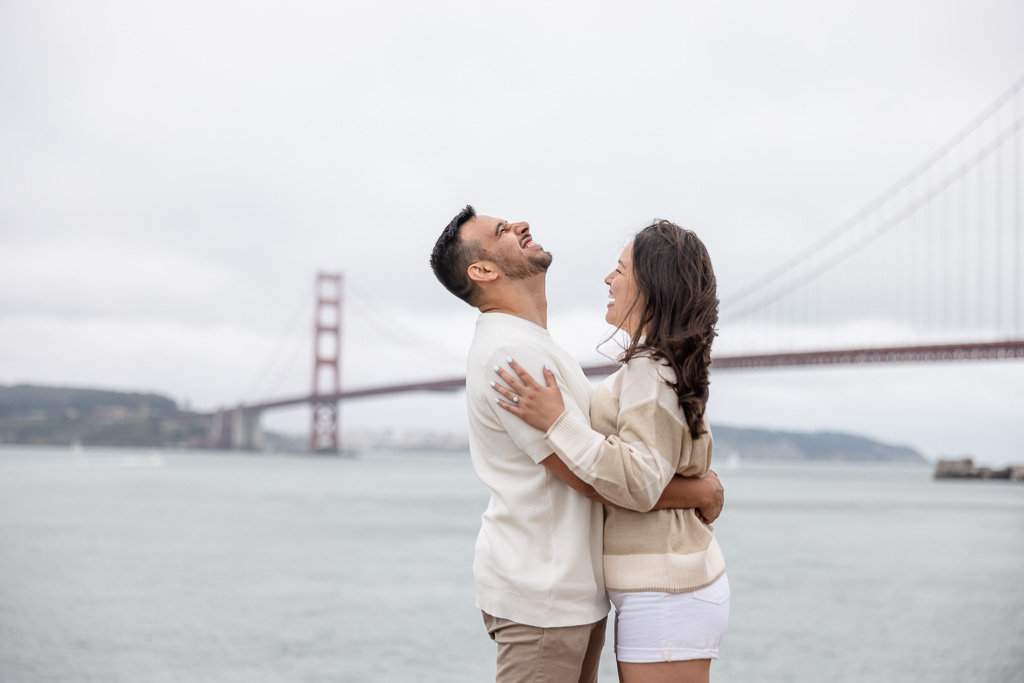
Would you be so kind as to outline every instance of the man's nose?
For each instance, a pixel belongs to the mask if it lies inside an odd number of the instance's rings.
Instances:
[[[514,224],[514,230],[516,235],[521,235],[529,231],[529,223],[525,221],[521,221]]]

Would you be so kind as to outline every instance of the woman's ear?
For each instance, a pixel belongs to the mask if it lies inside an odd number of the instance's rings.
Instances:
[[[486,282],[496,280],[499,274],[493,263],[489,261],[478,261],[470,265],[466,271],[470,279],[476,282]]]

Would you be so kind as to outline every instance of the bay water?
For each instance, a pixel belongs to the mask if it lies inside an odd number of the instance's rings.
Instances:
[[[471,566],[474,540],[489,493],[474,476],[467,454],[368,452],[345,457],[101,449],[69,450],[7,446],[0,448],[0,682],[50,681],[155,682],[422,681],[456,683],[494,680],[494,648],[473,605]],[[726,488],[726,509],[714,527],[725,554],[733,593],[731,621],[711,680],[721,682],[1024,682],[1024,483],[932,480],[928,467],[830,465],[743,465],[718,471]],[[600,680],[616,681],[610,629]]]

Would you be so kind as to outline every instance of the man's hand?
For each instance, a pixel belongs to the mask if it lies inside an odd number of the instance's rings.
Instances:
[[[719,478],[713,470],[709,470],[701,480],[708,484],[706,495],[707,497],[707,503],[699,506],[695,510],[699,518],[706,524],[710,524],[716,520],[721,514],[724,504],[724,488],[721,483]]]
[[[709,524],[716,520],[721,513],[724,505],[724,489],[718,477],[713,471],[709,470],[703,477],[685,477],[677,475],[672,478],[659,499],[653,509],[693,509],[703,523]]]

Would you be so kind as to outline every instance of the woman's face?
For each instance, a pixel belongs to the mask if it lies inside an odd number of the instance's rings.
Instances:
[[[616,267],[604,280],[609,287],[609,299],[606,315],[606,320],[609,324],[621,328],[631,336],[637,335],[643,309],[643,305],[633,276],[632,263],[632,241],[623,250],[620,256]]]

